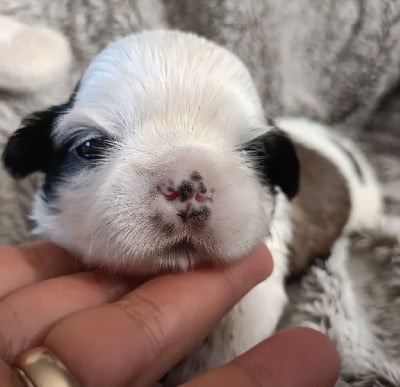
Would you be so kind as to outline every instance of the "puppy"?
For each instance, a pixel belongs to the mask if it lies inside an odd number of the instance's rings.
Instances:
[[[274,270],[271,277],[253,289],[224,318],[210,335],[206,345],[201,346],[165,378],[165,384],[174,385],[210,368],[226,362],[262,340],[273,332],[287,300],[284,283],[289,274],[300,275],[315,258],[328,255],[332,244],[341,233],[357,227],[371,226],[378,220],[381,209],[380,195],[374,175],[367,162],[354,145],[332,134],[320,125],[300,120],[278,120],[277,125],[265,119],[262,105],[248,70],[236,56],[211,42],[189,33],[169,31],[152,31],[129,36],[111,44],[93,60],[68,103],[31,115],[10,139],[3,155],[4,165],[13,176],[21,178],[35,171],[45,172],[44,181],[36,196],[33,216],[38,226],[36,231],[80,256],[86,263],[111,270],[142,274],[156,274],[164,271],[189,270],[203,263],[230,264],[249,254],[263,242],[267,244],[274,258]]]

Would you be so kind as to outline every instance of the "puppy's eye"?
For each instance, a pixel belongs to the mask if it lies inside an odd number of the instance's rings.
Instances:
[[[105,144],[104,142],[105,141],[100,138],[96,139],[89,139],[84,142],[77,147],[76,150],[78,156],[84,159],[89,160],[95,160],[100,158],[103,156]]]

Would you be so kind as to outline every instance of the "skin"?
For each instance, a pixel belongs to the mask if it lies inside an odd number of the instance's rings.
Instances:
[[[272,259],[265,246],[240,263],[224,268],[202,268],[194,272],[164,275],[150,280],[123,278],[93,271],[84,271],[72,256],[60,248],[48,242],[39,242],[19,247],[0,246],[0,379],[4,387],[17,386],[11,367],[20,353],[37,345],[45,345],[56,354],[84,386],[101,387],[149,386],[153,384],[198,344],[226,312],[248,291],[272,272]],[[217,385],[241,386],[318,387],[333,386],[339,373],[339,359],[333,344],[321,333],[305,328],[293,328],[278,333],[229,363],[185,384],[189,387]]]

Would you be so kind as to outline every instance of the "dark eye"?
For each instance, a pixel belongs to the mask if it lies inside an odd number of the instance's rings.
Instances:
[[[104,141],[100,138],[96,139],[89,139],[84,142],[76,148],[76,151],[79,157],[89,160],[94,160],[98,159],[102,157],[104,152]]]

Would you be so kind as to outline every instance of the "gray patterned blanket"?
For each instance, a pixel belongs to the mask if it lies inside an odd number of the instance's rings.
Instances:
[[[142,29],[168,27],[194,31],[222,44],[238,54],[250,69],[264,101],[266,113],[272,117],[280,115],[297,115],[310,117],[326,123],[352,137],[361,145],[376,168],[383,187],[387,215],[380,230],[372,233],[356,235],[338,242],[328,260],[315,263],[308,274],[295,284],[290,285],[291,302],[280,326],[307,325],[323,331],[335,342],[342,358],[342,371],[338,386],[400,386],[400,89],[398,84],[400,68],[400,0],[285,0],[111,0],[0,0],[0,15],[10,16],[23,23],[42,23],[60,32],[67,38],[72,50],[72,65],[61,75],[36,90],[4,86],[1,77],[2,66],[0,62],[0,148],[26,113],[64,100],[73,88],[87,62],[109,41],[119,36]],[[0,242],[15,243],[28,239],[31,226],[25,215],[29,210],[37,176],[17,184],[0,169]],[[5,30],[4,19],[0,19],[0,34]],[[4,48],[0,40],[0,58]]]

